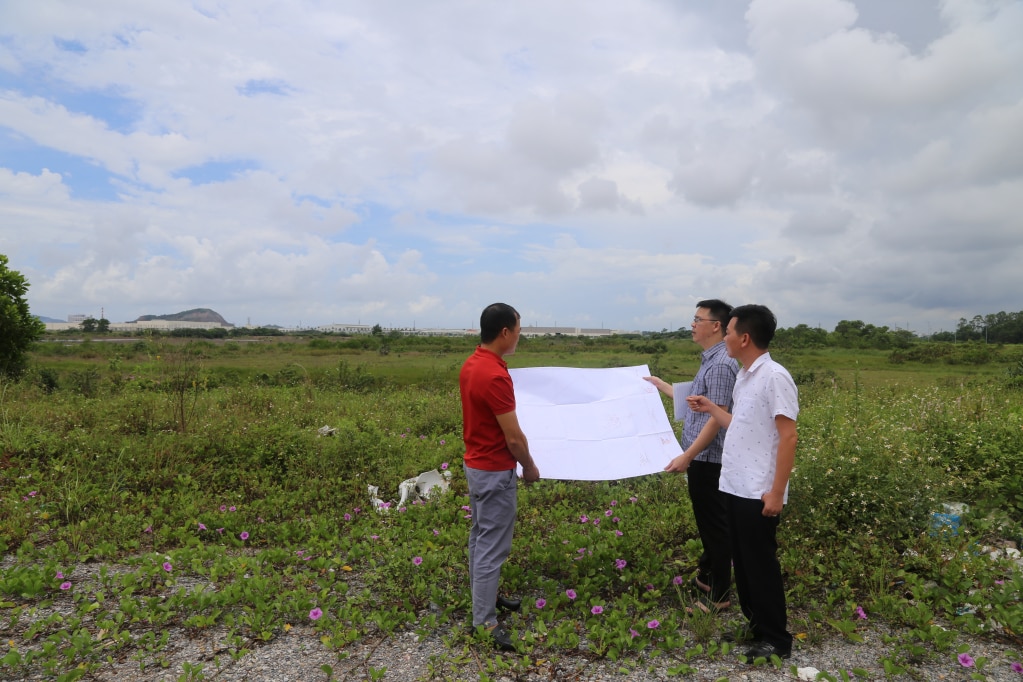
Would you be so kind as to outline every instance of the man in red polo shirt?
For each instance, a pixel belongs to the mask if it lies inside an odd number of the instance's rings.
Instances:
[[[523,467],[523,480],[529,483],[539,479],[540,474],[530,454],[527,440],[518,422],[512,381],[503,358],[515,352],[521,331],[519,314],[508,304],[496,303],[485,308],[480,319],[481,343],[463,365],[459,378],[463,415],[464,465],[469,491],[472,522],[469,538],[469,573],[472,596],[472,625],[487,628],[500,649],[515,650],[509,632],[498,624],[496,611],[498,606],[514,609],[519,605],[517,601],[499,598],[498,593],[501,567],[510,553],[517,508],[516,463]]]

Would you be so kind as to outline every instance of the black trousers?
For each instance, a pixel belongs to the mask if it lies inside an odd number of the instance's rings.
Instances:
[[[762,515],[763,501],[725,494],[727,499],[736,586],[742,612],[749,621],[754,638],[784,650],[791,650],[792,636],[787,630],[787,615],[783,580],[777,556],[776,532],[780,517],[766,517]]]
[[[713,602],[722,602],[728,599],[731,582],[732,562],[727,503],[725,494],[719,491],[721,464],[693,460],[687,470],[688,488],[696,524],[703,546],[703,551],[698,562],[698,578],[711,586],[710,597]]]

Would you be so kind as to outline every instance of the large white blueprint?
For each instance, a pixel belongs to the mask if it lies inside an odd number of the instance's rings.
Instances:
[[[569,480],[613,480],[661,472],[671,459],[680,454],[682,450],[669,422],[657,388],[642,378],[650,375],[647,365],[630,367],[599,369],[544,367],[511,369],[516,401],[516,414],[542,478]]]

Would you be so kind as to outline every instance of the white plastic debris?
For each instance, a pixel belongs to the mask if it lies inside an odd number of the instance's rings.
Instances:
[[[801,667],[797,669],[797,678],[800,680],[807,680],[809,681],[816,680],[820,671],[813,667]]]
[[[325,425],[317,430],[319,436],[332,436],[336,433],[337,429],[328,425]]]
[[[417,478],[410,478],[402,482],[399,486],[399,490],[400,498],[398,504],[399,507],[404,506],[406,501],[411,494],[417,494]]]
[[[367,487],[371,503],[378,513],[388,513],[390,509],[390,504],[385,502],[378,497],[378,486],[368,485]]]
[[[399,500],[396,505],[400,508],[405,505],[410,498],[428,500],[439,489],[441,493],[445,493],[449,490],[451,474],[447,471],[441,473],[436,470],[426,471],[414,478],[407,479],[399,485]],[[368,486],[371,502],[378,512],[385,513],[390,510],[390,503],[385,502],[378,498],[378,486]]]
[[[442,475],[436,469],[419,474],[416,480],[416,490],[419,496],[424,499],[430,499],[434,490],[439,488],[441,493],[446,493],[450,486],[450,472],[445,470]]]

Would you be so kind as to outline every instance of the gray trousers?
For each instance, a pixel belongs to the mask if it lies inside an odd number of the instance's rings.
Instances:
[[[466,466],[465,470],[469,491],[472,520],[468,543],[470,588],[472,593],[472,626],[483,625],[488,627],[497,623],[496,606],[501,567],[511,551],[513,532],[517,511],[517,477],[515,469],[503,471],[484,471]]]

